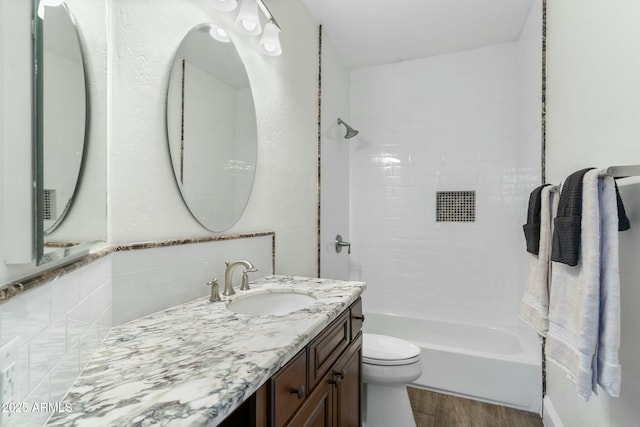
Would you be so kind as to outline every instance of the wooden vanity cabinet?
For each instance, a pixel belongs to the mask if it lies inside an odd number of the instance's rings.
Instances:
[[[358,299],[283,367],[241,406],[223,422],[221,426],[282,427],[360,427],[362,423],[362,335],[361,331],[363,319],[361,299]]]
[[[276,427],[286,426],[295,427],[361,427],[362,375],[362,303],[359,299],[306,346],[307,367],[307,384],[309,392],[295,411],[291,411],[291,407],[277,405],[281,400],[277,390],[272,387],[273,394],[270,396],[271,426]],[[295,367],[291,362],[275,375],[280,376]],[[286,417],[292,412],[292,417]]]

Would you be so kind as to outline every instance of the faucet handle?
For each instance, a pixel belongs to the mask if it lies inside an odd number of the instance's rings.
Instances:
[[[214,277],[211,281],[207,282],[207,285],[211,286],[211,295],[209,301],[214,302],[221,301],[221,298],[219,292],[219,288],[218,279]]]
[[[241,286],[240,290],[247,291],[245,290],[250,290],[248,277],[248,273],[252,272],[256,272],[259,270],[256,268],[249,268],[245,270],[244,270],[242,275],[242,279]]]

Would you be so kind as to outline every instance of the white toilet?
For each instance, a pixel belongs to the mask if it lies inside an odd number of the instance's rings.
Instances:
[[[411,382],[419,378],[422,372],[422,363],[420,355],[420,348],[413,344],[404,340],[389,336],[375,334],[363,333],[363,368],[364,398],[364,426],[369,427],[387,427],[391,426],[410,427],[416,425],[411,408],[406,387]]]

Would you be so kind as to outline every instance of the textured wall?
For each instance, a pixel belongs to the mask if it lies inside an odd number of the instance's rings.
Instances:
[[[334,46],[332,40],[323,33],[322,50],[322,96],[321,157],[322,161],[321,180],[321,215],[322,219],[321,230],[321,277],[333,278],[347,280],[349,276],[349,261],[351,257],[347,253],[346,248],[339,255],[335,250],[335,238],[339,233],[346,240],[350,240],[349,215],[349,185],[350,181],[349,158],[350,145],[354,143],[354,139],[344,140],[345,127],[337,124],[337,117],[341,118],[357,129],[359,124],[351,122],[349,112],[349,95],[350,75],[349,70],[345,67]],[[358,251],[362,249],[356,245],[353,250]]]
[[[173,56],[184,35],[196,24],[212,21],[229,27],[234,14],[215,11],[204,1],[182,2],[178,8],[175,2],[144,0],[134,2],[116,0],[110,3],[111,52],[110,155],[110,240],[115,243],[210,235],[191,216],[182,202],[170,165],[165,124],[165,100],[169,74]],[[257,37],[233,37],[247,69],[256,101],[259,147],[254,189],[244,215],[229,232],[275,230],[277,237],[276,272],[306,275],[316,275],[317,217],[317,139],[316,135],[317,29],[300,2],[289,0],[272,4],[272,11],[283,28],[281,36],[284,55],[273,58],[262,56],[256,50]]]

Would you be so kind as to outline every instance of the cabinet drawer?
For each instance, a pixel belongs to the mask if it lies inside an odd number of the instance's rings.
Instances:
[[[307,357],[306,349],[304,349],[299,353],[272,378],[272,393],[273,403],[272,408],[274,409],[272,417],[275,426],[283,426],[304,401],[308,390],[307,383]]]
[[[310,343],[308,348],[309,354],[309,389],[313,389],[318,382],[334,363],[349,344],[350,338],[350,312],[348,309],[344,314],[339,317],[332,325],[314,340]]]
[[[363,300],[359,299],[350,307],[351,317],[351,335],[352,339],[359,333],[362,328],[364,320],[362,301]]]

